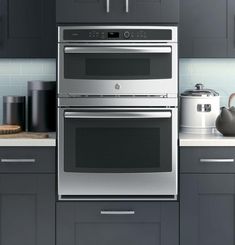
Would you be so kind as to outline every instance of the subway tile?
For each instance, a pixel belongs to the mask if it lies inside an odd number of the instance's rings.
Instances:
[[[20,69],[20,73],[24,75],[38,74],[42,74],[43,72],[43,60],[41,59],[21,59],[19,63]]]
[[[45,59],[43,63],[43,74],[52,74],[52,75],[56,74],[56,59]]]
[[[14,61],[11,59],[0,59],[0,75],[18,74],[20,73],[20,68],[19,63]]]

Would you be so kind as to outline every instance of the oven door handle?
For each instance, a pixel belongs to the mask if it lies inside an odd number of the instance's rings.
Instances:
[[[63,51],[67,54],[86,53],[171,53],[172,51],[171,47],[65,47]]]
[[[91,119],[91,118],[95,119],[104,118],[110,119],[108,118],[119,118],[123,119],[140,118],[171,118],[172,116],[170,111],[166,111],[168,112],[65,112],[65,118],[75,119],[78,118],[86,118]]]

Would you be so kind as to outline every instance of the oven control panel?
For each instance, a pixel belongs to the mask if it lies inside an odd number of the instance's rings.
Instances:
[[[149,40],[171,40],[172,38],[172,30],[168,29],[114,29],[116,30],[108,29],[90,29],[92,30],[86,29],[65,29],[67,30],[63,30],[63,39],[66,41],[86,41],[109,40],[107,41],[114,40],[121,40],[119,41],[126,40],[144,40],[142,41]]]

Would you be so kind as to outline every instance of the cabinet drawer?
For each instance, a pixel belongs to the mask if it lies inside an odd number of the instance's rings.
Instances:
[[[31,172],[31,173],[35,172],[39,173],[40,172],[55,172],[55,147],[0,147],[0,171],[1,173],[5,172],[10,173],[19,172],[24,173]]]
[[[64,202],[57,202],[57,245],[90,245],[99,244],[106,245],[111,244],[116,245],[120,244],[129,245],[143,245],[147,244],[152,245],[178,245],[178,202],[160,202],[156,203],[134,202]]]
[[[180,169],[181,173],[235,173],[235,147],[180,147]]]

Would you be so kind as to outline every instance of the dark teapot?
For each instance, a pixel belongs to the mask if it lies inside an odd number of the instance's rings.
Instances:
[[[231,100],[235,97],[235,93],[234,93],[230,95],[228,105],[229,109],[225,108],[227,107],[223,107],[222,106],[220,115],[217,117],[216,122],[216,127],[219,132],[225,136],[235,136],[235,108],[233,105],[231,108]]]

